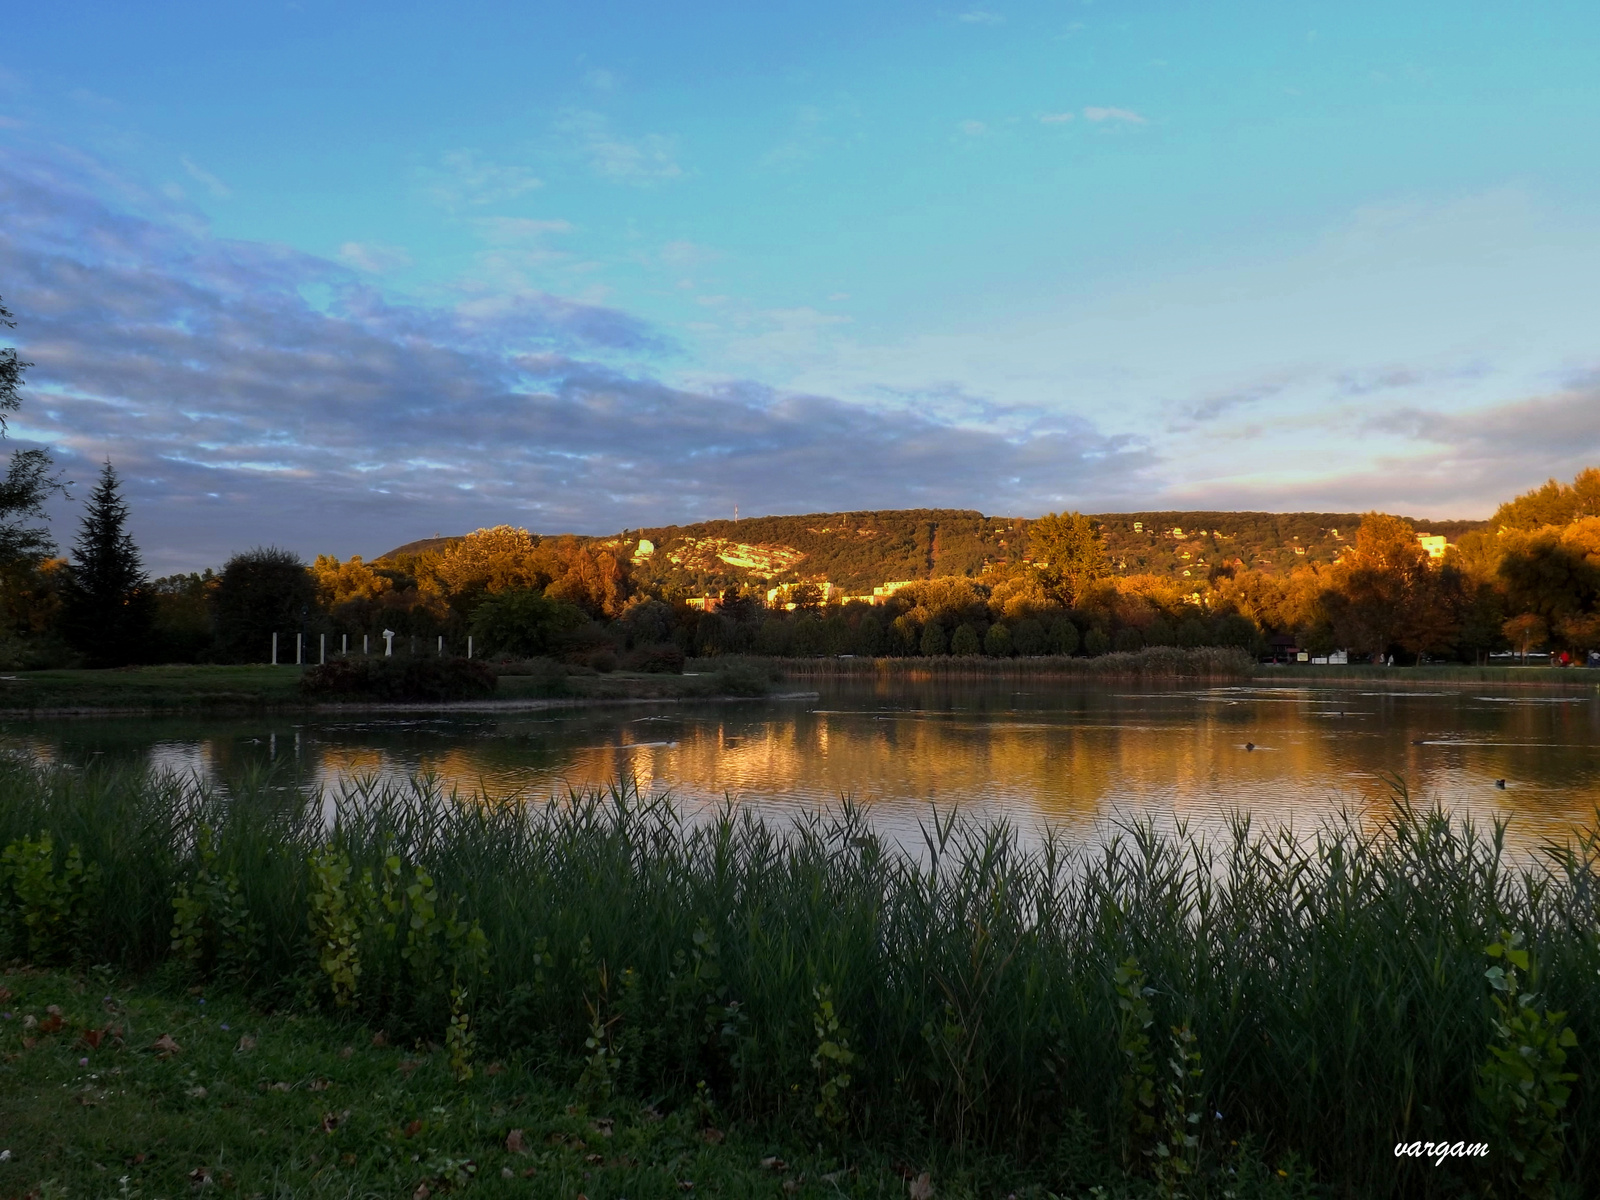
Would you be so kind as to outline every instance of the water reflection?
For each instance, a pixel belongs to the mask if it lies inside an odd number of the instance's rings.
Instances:
[[[314,789],[357,777],[404,777],[423,771],[465,791],[539,797],[631,779],[647,794],[669,791],[690,808],[730,800],[778,811],[827,806],[846,796],[873,807],[880,823],[911,838],[929,803],[1006,816],[1030,833],[1047,824],[1088,837],[1113,813],[1148,816],[1162,825],[1218,826],[1234,811],[1249,811],[1257,822],[1310,828],[1341,805],[1376,815],[1387,810],[1390,774],[1405,778],[1415,795],[1480,817],[1514,817],[1513,839],[1524,844],[1594,823],[1600,799],[1600,697],[1592,688],[1580,694],[1307,687],[1127,688],[883,680],[832,685],[814,702],[766,702],[403,717],[61,720],[0,723],[4,743],[47,762],[129,761],[219,780],[270,767],[292,785]]]

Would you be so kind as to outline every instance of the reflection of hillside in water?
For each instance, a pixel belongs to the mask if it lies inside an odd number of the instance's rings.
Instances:
[[[1600,798],[1600,697],[1585,695],[1243,687],[1144,690],[1008,681],[994,685],[872,680],[831,687],[816,703],[764,702],[357,720],[270,719],[40,722],[4,725],[6,744],[43,762],[134,762],[221,780],[269,768],[283,785],[330,788],[341,780],[434,774],[447,789],[540,799],[632,779],[645,795],[669,790],[690,809],[730,798],[772,809],[819,808],[850,796],[902,831],[931,804],[1006,817],[1030,833],[1045,822],[1081,830],[1112,813],[1215,828],[1233,811],[1249,811],[1257,826],[1290,823],[1306,831],[1343,806],[1374,822],[1390,810],[1386,773],[1404,776],[1418,801],[1440,800],[1483,819],[1514,816],[1513,838],[1523,843],[1593,821]]]

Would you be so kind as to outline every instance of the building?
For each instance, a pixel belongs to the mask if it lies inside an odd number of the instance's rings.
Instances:
[[[919,581],[895,581],[887,582],[880,586],[874,588],[870,602],[876,605],[883,605],[897,591]]]
[[[1424,532],[1416,534],[1418,543],[1426,552],[1431,560],[1442,560],[1450,544],[1443,535],[1433,535]]]

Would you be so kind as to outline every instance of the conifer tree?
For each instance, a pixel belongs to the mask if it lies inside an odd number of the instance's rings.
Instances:
[[[0,479],[0,570],[21,566],[30,568],[54,550],[54,545],[45,527],[29,523],[29,519],[47,519],[44,504],[53,493],[66,491],[45,449],[14,450]],[[19,411],[25,371],[31,364],[22,360],[14,347],[0,347],[0,439],[7,435],[7,414]],[[0,303],[0,328],[15,328],[12,313]]]
[[[136,661],[145,655],[151,629],[152,607],[140,555],[126,527],[129,510],[120,493],[120,481],[108,460],[89,499],[74,551],[64,598],[62,628],[66,640],[97,666],[117,666]]]

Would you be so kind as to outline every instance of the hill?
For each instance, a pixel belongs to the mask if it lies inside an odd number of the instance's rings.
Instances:
[[[1026,518],[988,516],[973,510],[911,509],[770,516],[643,528],[596,540],[630,549],[639,574],[664,586],[703,592],[753,582],[829,581],[847,594],[866,594],[883,582],[953,575],[977,577],[1029,558]],[[1360,524],[1359,513],[1276,513],[1201,511],[1154,511],[1097,515],[1112,565],[1119,574],[1154,574],[1177,579],[1202,579],[1228,565],[1283,572],[1308,562],[1332,563]],[[1451,541],[1486,521],[1432,521],[1407,518],[1418,531],[1444,535]],[[409,543],[388,552],[383,558],[441,550],[455,538],[430,538]]]

